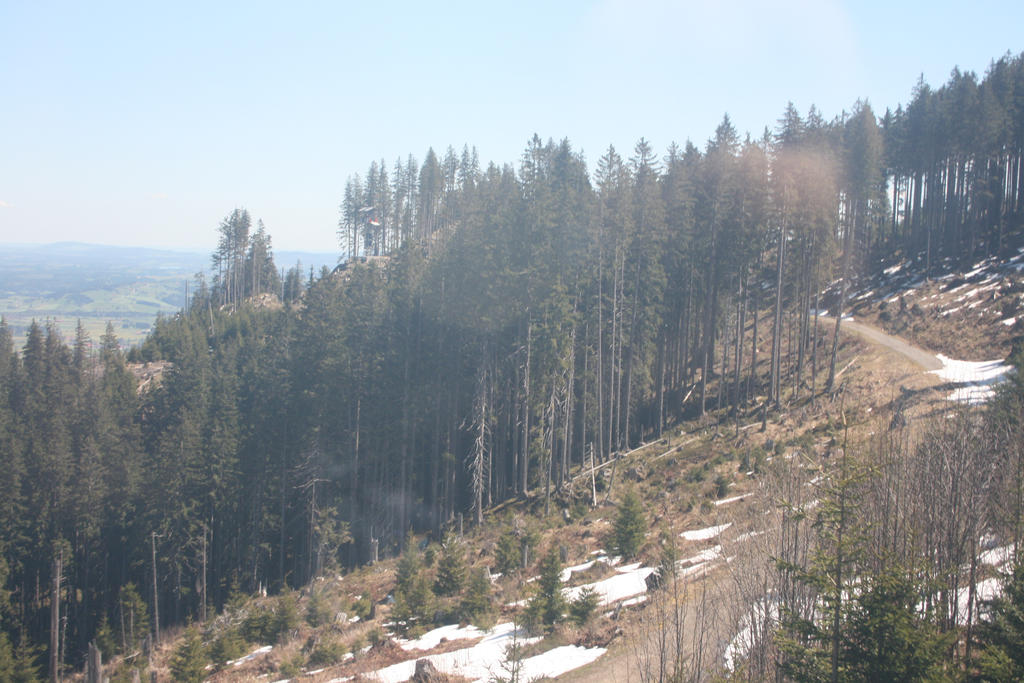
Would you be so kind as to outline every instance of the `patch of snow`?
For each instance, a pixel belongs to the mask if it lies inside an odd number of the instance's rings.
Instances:
[[[258,648],[249,654],[242,657],[236,660],[226,662],[226,665],[237,667],[261,655],[266,654],[272,651],[273,646],[267,645]]]
[[[1001,568],[1009,564],[1013,558],[1013,549],[1012,545],[1007,545],[986,550],[981,553],[978,558],[980,563],[989,565]]]
[[[999,597],[1002,592],[1002,585],[1000,579],[990,578],[979,582],[975,586],[975,608],[972,615],[974,622],[978,621],[979,613],[983,608],[981,603]],[[967,620],[970,594],[969,587],[965,587],[958,590],[957,599],[958,620],[962,623]]]
[[[765,532],[757,531],[751,531],[740,535],[735,538],[733,542],[742,542],[763,534]]]
[[[1001,323],[1006,326],[1013,326],[1016,322],[1016,317],[1013,317],[1002,320]]]
[[[769,637],[778,618],[779,607],[776,602],[765,597],[752,605],[746,614],[741,618],[739,631],[730,641],[723,654],[724,664],[729,671],[735,671],[742,659],[746,657],[756,642],[755,629],[761,631],[762,637]]]
[[[563,583],[569,581],[573,573],[587,570],[593,566],[597,560],[597,559],[573,566],[564,568],[561,573],[560,578]]]
[[[724,524],[697,530],[685,531],[679,535],[687,541],[693,541],[708,540],[718,536],[733,524],[730,522]]]
[[[888,276],[890,276],[901,271],[905,264],[901,262],[897,264],[889,267],[883,270],[883,273]]]
[[[677,568],[677,574],[679,578],[686,578],[695,574],[706,572],[708,567],[706,562],[700,562],[695,565]]]
[[[972,404],[984,403],[994,395],[994,386],[1004,380],[1005,376],[1013,367],[1000,360],[975,362],[954,360],[938,354],[937,358],[943,365],[942,369],[930,371],[943,379],[961,385],[947,397],[948,400]]]
[[[450,675],[463,677],[476,681],[487,681],[503,673],[502,665],[507,647],[512,644],[515,631],[512,623],[496,625],[479,643],[471,647],[426,657],[439,671]],[[538,655],[523,659],[520,674],[525,681],[544,676],[554,677],[593,662],[606,652],[606,648],[584,648],[570,645],[558,647]],[[416,660],[412,659],[363,675],[365,679],[390,683],[397,683],[408,680],[414,675]],[[522,646],[536,642],[540,638],[527,638],[521,630],[518,635],[518,641]]]
[[[751,493],[747,493],[715,501],[714,504],[716,506],[728,505],[728,504],[742,500],[754,494]]]
[[[637,563],[619,568],[616,575],[602,580],[581,586],[566,589],[562,591],[567,600],[574,600],[585,590],[591,590],[599,597],[599,607],[647,593],[646,578],[656,570],[650,567],[644,567]]]
[[[710,548],[706,549],[690,557],[683,559],[678,564],[687,565],[708,562],[712,561],[721,557],[722,553],[722,545],[717,545]]]
[[[471,625],[463,627],[457,624],[443,626],[429,631],[419,638],[411,641],[398,641],[403,650],[429,650],[438,646],[442,640],[446,641],[476,638],[484,636],[485,632]]]

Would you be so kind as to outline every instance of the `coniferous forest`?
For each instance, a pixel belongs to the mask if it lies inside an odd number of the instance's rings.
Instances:
[[[923,272],[1003,252],[1024,221],[1024,55],[994,61],[984,77],[956,70],[941,88],[918,83],[908,104],[883,113],[860,101],[835,118],[789,106],[758,136],[740,134],[725,116],[707,143],[605,150],[593,166],[567,141],[531,137],[517,162],[483,166],[472,147],[371,164],[365,176],[349,178],[341,195],[338,240],[343,262],[331,272],[281,271],[274,262],[269,230],[238,208],[220,222],[210,276],[197,278],[188,310],[158,320],[150,337],[138,348],[120,349],[116,337],[62,339],[54,328],[33,324],[22,349],[0,323],[0,645],[26,669],[45,670],[46,655],[78,667],[89,642],[105,631],[126,651],[165,626],[203,618],[233,594],[301,586],[329,566],[351,566],[400,551],[409,529],[439,535],[461,515],[466,526],[481,522],[490,507],[521,496],[553,508],[570,472],[651,440],[684,414],[723,422],[767,414],[834,388],[839,320],[821,321],[815,310],[842,311],[850,284],[896,256],[917,259]],[[164,371],[141,389],[134,369],[147,363]]]

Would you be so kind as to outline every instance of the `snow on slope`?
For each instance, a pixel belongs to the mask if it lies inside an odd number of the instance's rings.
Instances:
[[[954,360],[939,354],[935,356],[943,363],[943,369],[930,371],[943,379],[958,385],[954,391],[947,396],[948,400],[970,404],[986,403],[994,394],[994,387],[1003,380],[1012,367],[999,360],[975,362]]]
[[[522,630],[517,633],[513,623],[504,623],[496,626],[488,632],[477,632],[485,636],[478,643],[470,647],[425,657],[441,672],[478,681],[488,681],[504,674],[502,665],[505,660],[507,647],[517,639],[519,646],[537,642],[540,638],[527,638]],[[562,646],[522,660],[521,680],[531,680],[544,676],[554,677],[590,663],[605,653],[605,648],[586,648],[575,646]],[[409,680],[415,672],[416,659],[412,659],[361,675],[363,679],[388,683],[396,683]],[[455,634],[460,631],[459,626],[446,626],[426,634],[415,643],[440,642],[445,633]],[[458,637],[468,637],[468,629],[461,629],[467,633]],[[339,683],[344,679],[334,679]]]

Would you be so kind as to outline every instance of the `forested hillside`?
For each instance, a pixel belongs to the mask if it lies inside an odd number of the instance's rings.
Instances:
[[[160,381],[141,393],[112,333],[93,346],[84,331],[69,347],[55,330],[34,325],[22,350],[0,324],[0,535],[3,632],[21,667],[45,653],[72,667],[99,631],[127,652],[162,626],[202,618],[238,590],[249,593],[303,585],[335,561],[351,566],[400,549],[409,529],[436,534],[460,518],[478,524],[496,503],[529,495],[552,507],[573,467],[600,462],[655,436],[684,415],[721,423],[786,409],[787,404],[833,391],[840,315],[825,328],[815,310],[843,311],[850,283],[896,255],[920,259],[924,275],[943,257],[965,262],[1004,250],[1024,220],[1024,56],[1001,58],[982,79],[956,71],[938,90],[920,82],[909,105],[880,115],[865,101],[833,119],[787,106],[777,124],[757,137],[740,136],[726,116],[705,145],[673,145],[660,153],[642,138],[630,152],[604,151],[593,173],[571,143],[531,139],[517,164],[481,166],[472,149],[373,165],[344,188],[338,234],[346,265],[311,275],[292,269],[281,284],[263,226],[252,232],[248,212],[236,209],[220,226],[213,277],[197,284],[188,309],[162,319],[130,360],[169,363]],[[838,280],[837,295],[823,301],[819,293]]]

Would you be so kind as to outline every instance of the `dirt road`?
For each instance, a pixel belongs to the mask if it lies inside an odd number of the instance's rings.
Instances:
[[[844,320],[841,325],[841,331],[852,332],[874,343],[890,349],[900,354],[926,370],[935,370],[942,369],[943,365],[935,355],[911,345],[903,339],[886,333],[872,326],[851,320]],[[821,316],[822,321],[834,326],[835,319],[827,316]]]

